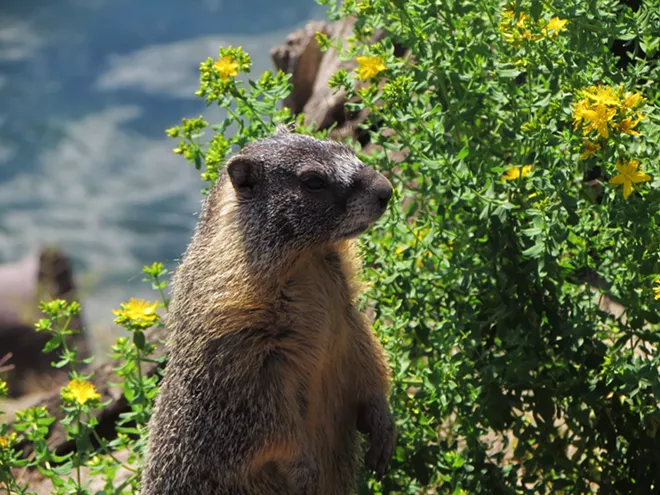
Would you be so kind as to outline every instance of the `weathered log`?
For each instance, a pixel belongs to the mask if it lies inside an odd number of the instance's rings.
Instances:
[[[39,302],[60,299],[71,301],[76,300],[76,290],[70,262],[64,253],[56,249],[43,249],[36,253],[16,262],[0,266],[0,355],[10,355],[7,363],[12,368],[3,373],[3,379],[7,380],[10,397],[17,397],[32,391],[54,386],[66,379],[66,369],[58,370],[50,366],[54,355],[44,354],[43,349],[50,336],[46,333],[40,333],[35,330],[35,323],[44,316],[39,309]],[[83,325],[82,317],[79,315],[70,322],[69,328],[80,331],[69,340],[78,347],[81,357],[87,357],[90,351]]]
[[[292,33],[287,37],[285,45],[275,47],[269,52],[275,68],[291,75],[291,79],[294,89],[290,95],[283,101],[283,105],[291,110],[293,114],[300,114],[312,94],[321,61],[324,54],[321,50],[316,38],[316,33],[322,33],[331,37],[333,31],[332,26],[323,21],[314,21],[309,23],[303,28]]]
[[[317,129],[326,129],[337,123],[337,129],[332,137],[341,138],[354,137],[357,127],[356,122],[362,122],[366,117],[363,112],[359,115],[352,115],[344,109],[347,102],[345,91],[328,88],[328,84],[332,76],[340,69],[353,70],[356,66],[355,60],[341,61],[337,49],[331,48],[322,53],[314,35],[321,32],[335,39],[340,39],[345,44],[348,38],[353,32],[355,18],[347,18],[332,24],[316,21],[308,23],[305,27],[289,36],[285,45],[273,48],[270,53],[275,67],[292,75],[293,93],[285,100],[284,105],[291,109],[294,114],[304,113],[304,120],[307,125],[314,124]],[[375,30],[370,42],[378,42],[384,35],[384,30]]]

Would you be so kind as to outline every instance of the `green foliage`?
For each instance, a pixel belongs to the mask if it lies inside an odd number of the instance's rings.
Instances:
[[[359,493],[517,493],[651,493],[658,490],[659,373],[660,231],[657,203],[660,199],[660,95],[658,62],[660,1],[646,0],[635,9],[618,0],[517,1],[507,5],[494,1],[323,0],[331,20],[355,16],[354,36],[342,43],[318,33],[321,49],[337,48],[342,60],[357,60],[357,70],[341,69],[329,83],[352,98],[348,110],[370,110],[364,129],[375,146],[368,155],[353,143],[364,162],[387,174],[397,189],[389,213],[361,239],[370,289],[362,302],[375,308],[375,329],[389,353],[394,379],[391,401],[400,433],[390,473],[380,482],[363,475]],[[75,472],[83,464],[105,480],[105,494],[136,493],[146,425],[157,388],[157,377],[143,377],[140,364],[154,352],[143,331],[161,322],[154,303],[128,301],[115,313],[132,338],[120,337],[112,351],[131,411],[119,419],[115,439],[99,438],[90,411],[104,406],[97,397],[81,403],[64,389],[67,430],[79,448],[59,459],[43,441],[53,418],[41,408],[21,412],[14,432],[0,425],[0,485],[12,493],[27,493],[10,467],[38,466],[60,493],[88,493]],[[199,97],[226,110],[226,119],[211,126],[202,117],[186,119],[166,133],[180,142],[174,150],[196,167],[207,187],[216,180],[227,157],[237,149],[295,118],[278,104],[292,91],[287,74],[267,72],[256,80],[242,78],[250,71],[251,59],[241,48],[229,47],[201,63]],[[69,316],[80,308],[57,302],[42,306],[47,315],[36,327],[54,334],[48,348],[61,349],[59,365],[80,364],[64,338]],[[166,270],[157,262],[144,270],[147,281],[160,293],[166,311]],[[34,443],[36,456],[24,460],[15,449],[21,437]],[[134,473],[126,482],[114,483],[114,476],[122,464]],[[298,131],[325,137],[327,130],[320,132],[298,120]],[[129,450],[129,462],[120,462],[110,452]],[[88,380],[73,369],[71,380]]]

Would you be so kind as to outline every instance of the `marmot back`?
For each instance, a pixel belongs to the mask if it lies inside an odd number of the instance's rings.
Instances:
[[[206,199],[195,234],[175,274],[168,321],[170,355],[151,421],[141,495],[303,494],[308,495],[347,495],[353,491],[359,462],[358,430],[367,435],[371,446],[365,457],[367,467],[383,475],[394,450],[395,430],[388,404],[389,370],[382,347],[355,305],[360,288],[357,278],[360,263],[352,241],[384,213],[393,189],[382,175],[362,164],[350,148],[333,141],[322,141],[282,130],[248,146],[231,158]]]

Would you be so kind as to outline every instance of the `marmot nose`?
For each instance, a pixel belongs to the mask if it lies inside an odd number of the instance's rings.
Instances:
[[[388,179],[380,174],[378,174],[377,178],[374,184],[374,188],[376,196],[382,209],[386,208],[391,198],[393,193],[393,189],[391,184]]]

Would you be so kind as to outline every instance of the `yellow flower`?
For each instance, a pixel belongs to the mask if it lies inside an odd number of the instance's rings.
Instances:
[[[113,310],[113,313],[120,318],[124,318],[138,324],[147,324],[154,323],[159,319],[159,315],[156,312],[158,305],[157,301],[153,303],[140,299],[131,298],[128,303],[121,303],[121,310]]]
[[[507,42],[514,46],[519,46],[522,40],[524,39],[537,41],[543,38],[543,36],[532,34],[528,27],[530,18],[526,13],[522,12],[519,15],[518,19],[515,23],[513,22],[515,14],[513,10],[509,8],[507,8],[502,11],[502,20],[499,24],[498,28],[505,40]]]
[[[580,100],[574,104],[573,111],[574,129],[577,129],[582,122],[584,118],[584,112],[589,109],[588,101],[584,100]]]
[[[423,253],[421,257],[419,257],[415,260],[415,264],[418,269],[422,269],[424,266],[424,258],[427,258],[432,256],[431,252],[427,250]]]
[[[633,130],[637,125],[639,123],[640,119],[633,120],[633,118],[629,116],[622,120],[617,126],[618,130],[623,133],[632,135],[637,136],[641,136],[640,132]]]
[[[396,257],[397,256],[403,253],[404,249],[404,248],[400,246],[396,248],[394,253]]]
[[[582,117],[585,121],[584,130],[585,134],[593,130],[597,131],[600,136],[606,139],[609,137],[609,133],[608,122],[611,121],[616,114],[616,109],[609,108],[604,104],[599,104],[593,107],[582,110]]]
[[[529,19],[529,16],[523,12],[521,12],[518,21],[516,22],[516,26],[520,28],[524,28],[526,24]],[[510,18],[512,20],[514,15],[514,11],[511,11]]]
[[[362,56],[355,58],[359,66],[357,69],[358,78],[362,80],[368,79],[374,77],[378,74],[386,69],[383,58],[381,57]]]
[[[522,36],[524,38],[528,40],[538,41],[544,38],[540,35],[533,35],[529,30],[525,30]]]
[[[628,198],[632,192],[633,188],[633,184],[649,181],[651,177],[645,173],[638,169],[640,163],[636,160],[630,160],[626,165],[621,165],[619,161],[616,164],[619,174],[608,181],[614,184],[623,184],[623,192],[624,200]]]
[[[659,278],[655,280],[656,285],[657,284],[653,289],[653,290],[655,294],[654,298],[655,300],[659,300],[660,298],[660,278]]]
[[[579,156],[579,160],[586,160],[597,151],[601,149],[601,145],[597,143],[592,142],[587,139],[583,139],[585,149],[581,155]]]
[[[16,441],[17,437],[16,433],[12,433],[8,435],[0,435],[0,447],[1,449],[5,449],[13,445]]]
[[[644,98],[638,93],[625,92],[624,97],[624,101],[623,106],[628,109],[633,110],[639,106],[644,102]]]
[[[500,24],[500,30],[504,30],[511,25],[514,18],[515,14],[514,10],[510,8],[505,8],[502,12],[502,18],[504,19]],[[522,11],[519,16],[518,21],[514,24],[520,28],[524,28],[529,16]]]
[[[621,103],[618,96],[611,87],[607,86],[602,86],[592,86],[587,89],[584,93],[586,98],[592,101],[597,104],[602,104],[608,106],[617,106]]]
[[[530,174],[532,166],[530,165],[526,165],[522,167],[514,167],[509,169],[505,172],[501,178],[502,182],[506,182],[508,180],[514,180],[519,178],[524,177]]]
[[[97,392],[93,384],[84,380],[76,380],[71,381],[62,391],[62,398],[67,401],[71,402],[75,402],[81,405],[83,405],[91,400],[96,400],[100,399],[100,395]]]
[[[214,67],[219,76],[223,81],[227,81],[231,77],[235,77],[238,73],[238,64],[233,57],[227,55],[216,61],[215,60]]]
[[[7,384],[4,380],[0,379],[0,397],[6,396],[8,393],[8,388]]]
[[[545,27],[544,26],[543,32],[546,36],[551,37],[555,37],[563,30],[568,21],[565,19],[561,19],[557,17],[552,17],[549,21]],[[549,33],[549,31],[553,31],[553,33]]]
[[[428,227],[426,228],[416,229],[414,230],[414,234],[416,238],[418,241],[422,241],[428,234],[431,230],[431,229],[432,228]]]

